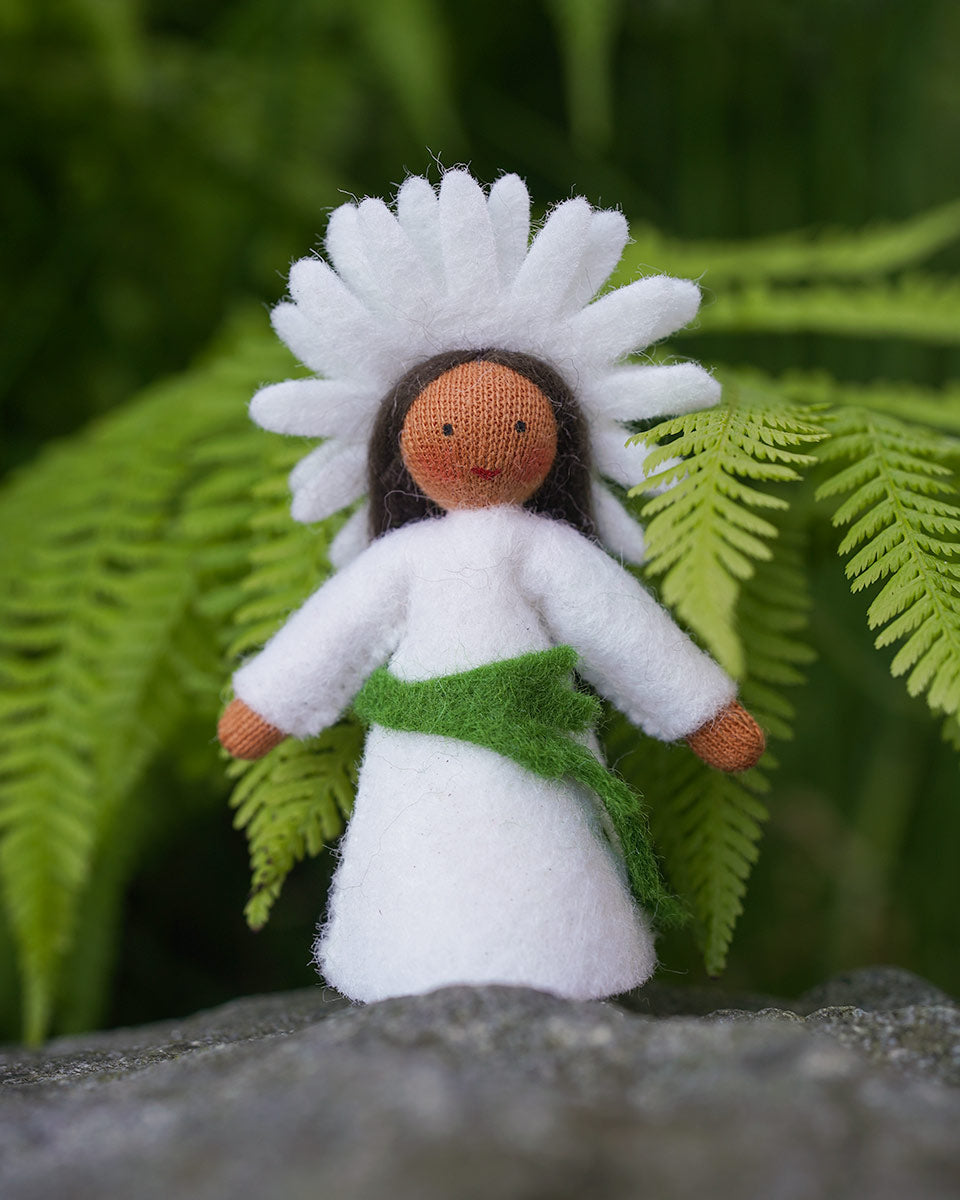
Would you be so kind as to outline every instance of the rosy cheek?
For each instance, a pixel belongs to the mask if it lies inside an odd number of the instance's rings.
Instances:
[[[458,477],[453,461],[451,450],[446,447],[422,447],[413,453],[404,454],[406,464],[412,476],[433,483],[450,483]]]
[[[523,456],[520,465],[520,478],[525,483],[529,483],[546,476],[552,463],[555,453],[552,447],[535,447],[526,452]]]

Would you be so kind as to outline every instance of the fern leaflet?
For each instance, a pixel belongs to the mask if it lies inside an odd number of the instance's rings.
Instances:
[[[363,741],[359,723],[346,719],[308,743],[288,739],[258,763],[232,762],[228,774],[237,781],[230,803],[237,809],[235,826],[247,832],[252,872],[251,894],[244,914],[252,928],[262,928],[291,868],[304,857],[316,855],[339,834],[352,805],[355,767]],[[303,447],[286,439],[272,444],[263,478],[253,489],[251,508],[244,518],[248,526],[246,574],[224,602],[231,612],[225,631],[225,675],[237,658],[257,650],[325,578],[330,568],[325,555],[329,540],[343,519],[342,515],[308,528],[290,521],[286,473],[303,453]]]
[[[211,677],[213,661],[198,626],[196,561],[180,524],[185,498],[205,469],[195,458],[196,448],[245,427],[242,399],[263,372],[276,370],[284,355],[245,332],[242,343],[191,376],[151,389],[137,404],[106,418],[73,441],[51,451],[5,488],[0,505],[0,574],[4,581],[0,604],[0,884],[19,955],[27,1038],[39,1041],[53,1018],[62,959],[75,935],[74,919],[100,846],[116,834],[123,804],[136,803],[135,783],[160,744]],[[180,662],[183,675],[171,681],[170,667]],[[154,694],[162,687],[164,703],[157,706]]]
[[[661,588],[664,600],[701,637],[714,655],[735,677],[743,676],[745,663],[734,617],[741,584],[752,576],[756,562],[770,558],[769,541],[777,528],[756,510],[777,511],[787,507],[785,499],[743,481],[783,483],[800,479],[799,469],[816,460],[797,448],[817,441],[824,435],[807,410],[759,389],[747,375],[725,374],[725,400],[716,408],[690,414],[661,423],[631,440],[659,445],[644,462],[652,479],[630,492],[634,495],[656,484],[672,485],[644,505],[649,576],[662,576]],[[684,461],[656,473],[656,467],[679,454]]]
[[[343,721],[310,742],[286,741],[257,763],[232,763],[228,773],[240,778],[230,802],[236,810],[235,827],[246,831],[249,840],[252,874],[251,894],[245,909],[245,916],[252,929],[262,928],[291,868],[307,855],[314,856],[339,835],[352,807],[355,782],[355,764],[362,748],[363,732],[355,721]]]
[[[832,516],[835,526],[850,526],[838,549],[847,558],[846,573],[855,592],[883,583],[867,609],[869,627],[880,630],[874,643],[879,648],[901,643],[890,665],[893,675],[905,675],[910,695],[925,694],[932,710],[955,716],[960,706],[960,565],[957,561],[960,507],[945,497],[955,494],[952,474],[942,461],[945,454],[943,440],[934,433],[881,413],[850,407],[836,410],[828,420],[832,437],[819,449],[822,460],[833,465],[849,461],[818,488],[818,499],[847,496]]]

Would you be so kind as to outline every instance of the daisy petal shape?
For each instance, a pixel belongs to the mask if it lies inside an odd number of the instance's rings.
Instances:
[[[490,189],[487,204],[496,245],[499,274],[503,286],[508,287],[512,284],[528,251],[530,228],[530,200],[525,184],[516,174],[509,174],[501,177]]]
[[[311,379],[290,380],[265,386],[256,393],[250,403],[250,417],[256,424],[272,432],[298,436],[336,438],[346,441],[361,441],[367,438],[374,415],[366,393],[348,381]]]
[[[591,494],[597,531],[602,544],[616,556],[635,565],[641,565],[645,557],[645,549],[643,529],[607,487],[595,479],[592,485]]]
[[[584,405],[594,417],[630,421],[638,421],[677,415],[713,406],[720,399],[721,387],[711,374],[697,363],[686,362],[666,365],[628,364],[593,376],[584,386]]]
[[[292,514],[295,520],[305,523],[319,521],[346,507],[362,496],[366,489],[366,446],[361,444],[342,445],[333,439],[324,443],[305,457],[291,472],[290,484],[293,495]]]
[[[335,570],[341,569],[361,554],[369,544],[369,521],[370,517],[369,504],[365,501],[348,519],[331,542],[328,553],[330,563]]]
[[[645,348],[688,324],[696,314],[700,301],[700,292],[695,282],[653,275],[608,293],[582,310],[571,322],[572,332],[579,343],[584,358],[593,364],[614,363],[628,354]]]

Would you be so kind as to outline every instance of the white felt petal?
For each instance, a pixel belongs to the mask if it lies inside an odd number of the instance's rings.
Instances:
[[[311,452],[292,470],[289,482],[294,495],[291,510],[294,519],[303,523],[318,521],[338,511],[354,501],[366,491],[366,446],[361,444],[344,445],[332,439]]]
[[[318,344],[317,327],[297,305],[287,302],[281,302],[271,310],[270,319],[275,332],[301,362],[312,370],[324,373],[330,368],[329,360],[322,345]]]
[[[487,203],[494,234],[500,278],[504,287],[509,286],[515,278],[528,249],[530,230],[530,198],[525,183],[515,174],[508,174],[496,181],[490,189]]]
[[[433,188],[423,177],[410,177],[403,184],[398,192],[396,205],[398,221],[411,242],[415,246],[437,285],[441,285],[443,277],[443,258],[439,235],[438,198]]]
[[[331,564],[335,570],[340,570],[360,555],[369,546],[369,502],[364,502],[350,517],[341,528],[330,544],[328,555]]]
[[[337,272],[355,293],[367,301],[379,294],[378,282],[368,256],[358,208],[352,204],[344,204],[333,211],[329,219],[325,241],[327,253]]]
[[[513,284],[512,297],[517,314],[527,313],[531,310],[548,318],[560,310],[578,272],[593,211],[585,199],[578,197],[562,203],[552,210],[543,226],[536,236]]]
[[[439,193],[439,221],[447,294],[451,301],[464,303],[473,300],[495,297],[499,289],[499,272],[496,246],[485,196],[480,186],[465,170],[452,170],[444,174]]]
[[[320,323],[327,321],[331,313],[338,313],[350,320],[362,319],[366,311],[363,305],[325,261],[315,257],[306,257],[295,262],[291,268],[289,278],[289,289],[292,299],[307,316]]]
[[[642,565],[645,557],[645,546],[643,528],[633,517],[607,487],[595,479],[591,484],[592,499],[597,533],[602,544],[615,555],[634,565]]]
[[[381,200],[365,199],[358,208],[358,231],[364,242],[366,256],[377,291],[376,296],[371,298],[386,315],[394,315],[398,313],[413,314],[422,321],[424,308],[434,290],[423,260],[389,208]]]
[[[645,477],[643,468],[644,460],[649,451],[643,443],[625,446],[630,433],[621,426],[612,423],[600,425],[591,429],[591,449],[595,465],[601,474],[626,488],[631,488],[642,482]]]
[[[385,333],[382,320],[378,322],[364,304],[344,283],[325,261],[314,258],[304,258],[291,267],[289,286],[298,312],[308,323],[293,317],[280,306],[273,310],[272,319],[279,334],[312,369],[324,375],[360,379],[375,374],[375,366],[384,359]],[[300,352],[282,329],[297,338]]]
[[[583,390],[582,401],[589,411],[599,416],[626,421],[677,415],[713,406],[720,399],[721,385],[702,367],[692,361],[668,365],[652,365],[632,364],[614,368],[594,377]]]
[[[565,312],[573,313],[587,304],[607,280],[619,261],[629,236],[628,224],[623,214],[613,209],[593,213],[586,234],[583,254],[563,306]]]
[[[261,427],[276,433],[310,437],[339,438],[349,441],[361,440],[367,436],[380,397],[377,392],[365,391],[357,384],[332,380],[298,379],[272,384],[260,389],[251,400],[249,412],[252,420]]]
[[[693,319],[699,306],[701,292],[695,283],[666,276],[651,276],[608,293],[587,307],[571,321],[572,332],[584,357],[593,362],[612,362],[653,343],[682,327]]]

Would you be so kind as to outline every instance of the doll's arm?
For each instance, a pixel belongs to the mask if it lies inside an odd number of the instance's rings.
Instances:
[[[287,736],[310,737],[336,721],[370,673],[386,661],[397,644],[407,589],[403,538],[393,534],[379,541],[320,588],[286,623],[260,653],[237,670],[232,681],[237,698],[224,713],[217,733],[226,749],[239,758],[259,758]]]
[[[711,765],[727,770],[740,770],[754,763],[763,750],[763,735],[751,717],[736,702],[736,685],[722,669],[686,636],[647,591],[599,547],[560,522],[542,522],[525,556],[526,582],[555,641],[572,645],[579,652],[581,675],[647,733],[664,741],[687,739],[693,751]]]

